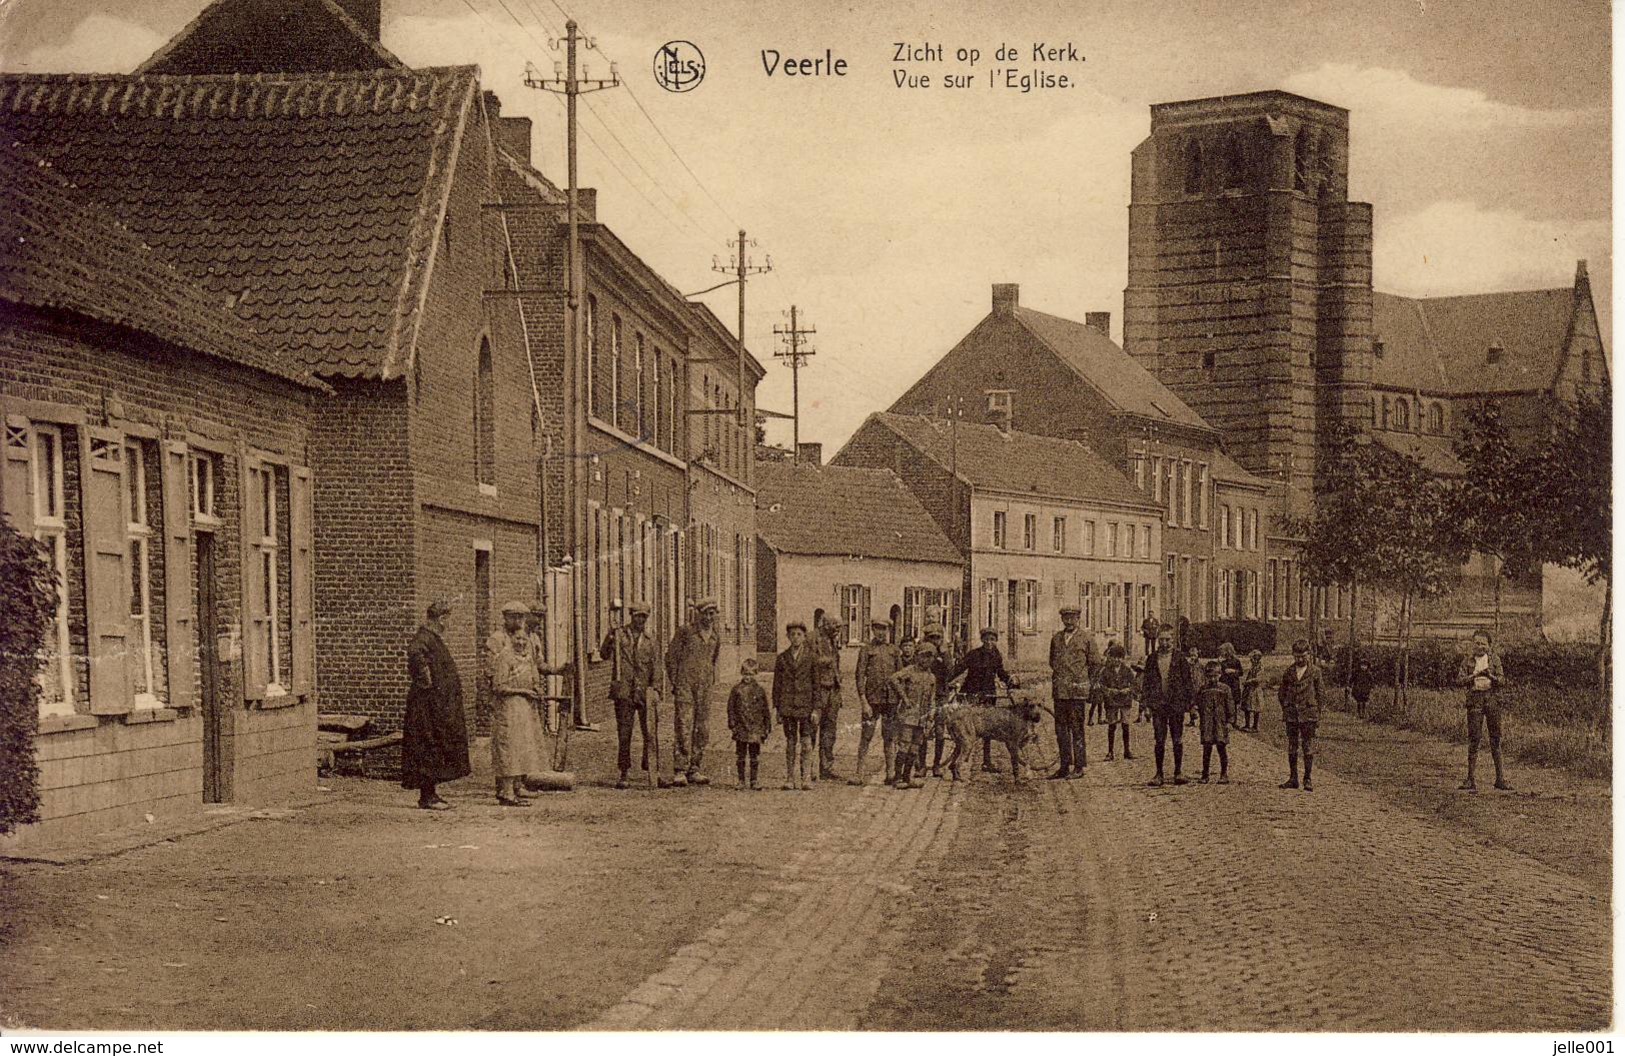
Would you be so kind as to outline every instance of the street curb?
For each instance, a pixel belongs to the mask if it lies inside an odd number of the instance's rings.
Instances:
[[[313,794],[266,806],[214,805],[202,811],[156,824],[124,827],[50,846],[10,849],[0,846],[0,862],[58,865],[81,865],[162,843],[202,834],[243,822],[257,820],[279,820],[295,812],[348,799],[353,793],[336,791]]]

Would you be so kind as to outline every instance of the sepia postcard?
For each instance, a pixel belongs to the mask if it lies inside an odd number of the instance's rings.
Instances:
[[[0,0],[0,1030],[8,1053],[163,1053],[210,1045],[590,1045],[589,1031],[707,1050],[786,1044],[1086,1046],[1226,1044],[1254,1052],[1376,1033],[1398,1048],[1611,1054],[1614,1030],[1611,385],[1613,8],[1599,0],[1172,0],[637,3],[633,0]]]

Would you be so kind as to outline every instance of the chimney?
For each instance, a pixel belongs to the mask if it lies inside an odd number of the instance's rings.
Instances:
[[[822,466],[822,444],[817,442],[801,442],[797,448],[797,463],[815,466]]]
[[[596,188],[577,187],[577,204],[581,218],[587,222],[596,222]]]
[[[985,394],[987,399],[984,423],[997,427],[1004,435],[1009,435],[1013,422],[1013,390],[987,390]]]
[[[1111,314],[1109,311],[1085,312],[1085,326],[1089,329],[1097,332],[1109,339],[1110,335]]]
[[[1019,284],[992,284],[992,309],[995,314],[1012,314],[1019,306]]]
[[[363,30],[373,42],[379,42],[381,38],[381,12],[382,0],[335,0],[338,4]]]
[[[1501,362],[1504,354],[1504,346],[1499,337],[1493,338],[1487,350],[1486,361],[1489,364],[1496,364]]]
[[[503,117],[501,113],[502,105],[500,98],[494,91],[484,90],[483,95],[484,105],[497,146],[511,156],[527,165],[531,164],[532,120],[524,117]]]

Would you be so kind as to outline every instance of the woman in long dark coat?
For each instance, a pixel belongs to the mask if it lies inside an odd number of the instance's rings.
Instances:
[[[438,600],[429,605],[425,625],[419,628],[407,648],[407,661],[410,684],[404,716],[401,762],[403,787],[420,791],[419,808],[445,811],[452,806],[437,794],[436,784],[466,776],[471,773],[460,674],[441,634],[451,607],[448,601]]]

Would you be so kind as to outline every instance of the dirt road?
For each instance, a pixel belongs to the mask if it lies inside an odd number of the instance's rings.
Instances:
[[[754,794],[722,787],[657,793],[589,787],[523,811],[498,809],[476,782],[451,789],[459,809],[440,816],[410,809],[408,795],[379,782],[344,782],[341,802],[131,852],[82,866],[0,865],[0,1022],[32,1026],[289,1029],[815,1028],[819,1029],[1586,1030],[1609,1022],[1611,939],[1606,870],[1565,868],[1563,855],[1524,853],[1512,829],[1492,835],[1323,762],[1312,795],[1277,790],[1279,756],[1266,739],[1236,735],[1232,784],[1147,789],[1149,739],[1137,726],[1138,761],[1095,762],[1078,782],[934,781],[914,792],[823,783],[806,794],[777,791],[778,753],[763,753],[773,790]],[[583,739],[587,773],[603,771],[613,737]],[[1550,814],[1567,793],[1528,792]]]

